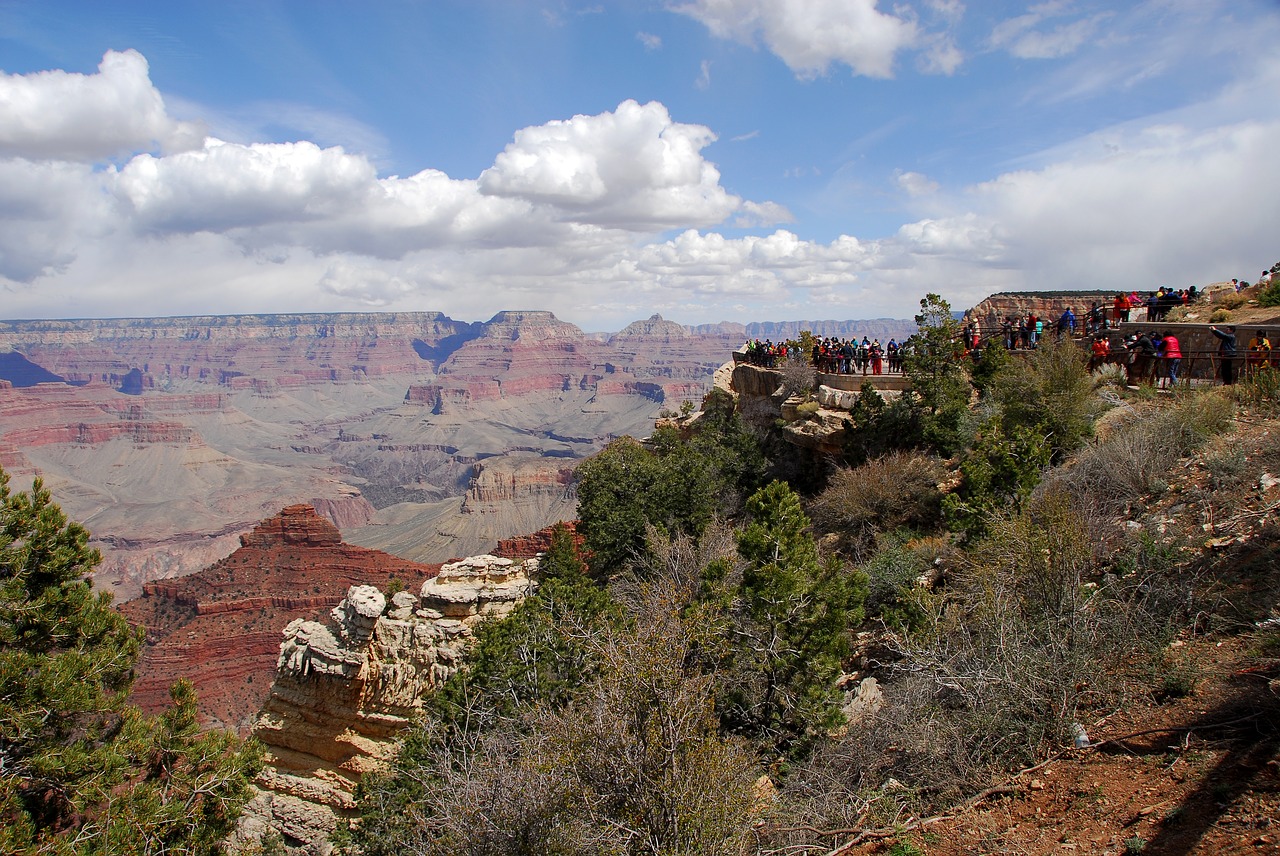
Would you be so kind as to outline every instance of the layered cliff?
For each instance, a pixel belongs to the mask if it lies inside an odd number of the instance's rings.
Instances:
[[[306,502],[374,548],[408,544],[416,557],[434,561],[491,549],[496,541],[573,515],[573,498],[563,490],[563,472],[619,434],[646,433],[663,403],[700,398],[709,381],[697,364],[653,370],[674,340],[656,332],[641,377],[631,371],[632,357],[546,312],[501,312],[485,323],[458,322],[437,313],[333,314],[0,322],[0,350],[22,387],[10,382],[0,389],[0,461],[22,487],[40,474],[68,513],[89,526],[105,558],[94,579],[124,599],[137,596],[146,582],[189,574],[234,551],[238,536],[283,505]],[[24,385],[37,378],[72,381]]]
[[[1107,309],[1111,309],[1114,292],[1087,291],[1069,292],[1004,292],[992,294],[968,311],[968,316],[977,321],[983,333],[997,334],[1005,318],[1023,319],[1032,314],[1045,321],[1047,327],[1052,325],[1069,307],[1082,322],[1093,301]]]

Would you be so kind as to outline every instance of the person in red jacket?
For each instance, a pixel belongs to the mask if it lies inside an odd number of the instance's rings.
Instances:
[[[1105,336],[1100,335],[1095,337],[1091,345],[1091,355],[1088,367],[1090,373],[1094,371],[1106,362],[1109,355],[1109,342]]]
[[[1179,343],[1172,333],[1166,331],[1163,335],[1160,351],[1160,355],[1163,359],[1167,374],[1168,388],[1172,389],[1177,383],[1182,356]]]
[[[1130,312],[1132,305],[1129,296],[1122,293],[1116,295],[1113,302],[1113,306],[1116,322],[1128,322]]]

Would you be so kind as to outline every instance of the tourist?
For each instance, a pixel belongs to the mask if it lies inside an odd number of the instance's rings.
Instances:
[[[1182,359],[1179,340],[1170,332],[1165,331],[1159,346],[1159,353],[1164,362],[1164,367],[1168,383],[1168,388],[1172,390],[1178,382],[1178,375]]]
[[[1114,297],[1113,306],[1116,322],[1129,322],[1129,315],[1132,305],[1130,298],[1121,292]]]
[[[1144,331],[1130,342],[1127,347],[1129,352],[1128,363],[1128,381],[1130,385],[1136,385],[1143,382],[1151,382],[1152,368],[1157,349],[1151,335]]]
[[[1228,325],[1224,330],[1220,330],[1211,324],[1210,329],[1214,336],[1219,339],[1219,354],[1221,378],[1224,385],[1232,385],[1234,381],[1234,362],[1237,355],[1236,327]]]
[[[1253,374],[1256,370],[1269,363],[1272,347],[1265,330],[1257,330],[1249,342],[1248,349],[1246,370],[1249,375]]]
[[[1109,342],[1105,336],[1097,335],[1094,339],[1090,347],[1091,354],[1088,366],[1088,371],[1093,372],[1106,363],[1109,355]]]

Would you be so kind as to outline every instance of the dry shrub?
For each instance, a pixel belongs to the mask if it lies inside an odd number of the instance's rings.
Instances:
[[[792,776],[783,797],[809,828],[856,828],[877,800],[895,800],[908,812],[943,810],[956,798],[990,783],[994,773],[1023,767],[1070,738],[1072,722],[1091,720],[1094,711],[1111,707],[1124,688],[1118,677],[1131,664],[1153,656],[1168,638],[1167,601],[1145,600],[1158,587],[1139,571],[1098,582],[1099,568],[1086,516],[1066,492],[1046,496],[1037,510],[994,523],[990,536],[973,548],[942,594],[920,604],[931,609],[925,628],[890,643],[894,650],[880,656],[885,703],[875,715],[855,724]],[[902,784],[897,796],[885,785],[891,778]]]
[[[1244,306],[1247,302],[1247,298],[1243,295],[1231,292],[1226,292],[1215,299],[1213,305],[1222,309],[1231,310]]]
[[[540,706],[485,731],[456,730],[449,734],[427,720],[410,733],[414,762],[408,777],[413,794],[409,801],[386,800],[399,815],[386,836],[362,841],[362,852],[432,854],[611,853],[745,854],[751,847],[756,782],[761,772],[746,742],[719,734],[711,694],[714,677],[699,667],[703,614],[688,615],[681,609],[688,582],[683,569],[672,568],[669,575],[630,590],[635,627],[591,635],[588,641],[602,665],[600,673],[572,702],[556,710]],[[673,548],[678,554],[690,548],[686,542]]]
[[[816,370],[803,355],[794,354],[789,356],[781,364],[782,385],[787,396],[806,394],[815,388],[817,375]]]
[[[1217,390],[1180,396],[1170,404],[1154,403],[1133,410],[1112,427],[1106,439],[1081,450],[1071,468],[1056,473],[1042,485],[1041,492],[1060,486],[1071,492],[1082,507],[1091,508],[1103,514],[1120,514],[1132,501],[1161,488],[1163,480],[1177,460],[1230,426],[1233,406],[1225,395]]]
[[[864,561],[873,547],[878,534],[902,528],[936,527],[940,510],[941,494],[937,485],[944,475],[943,467],[937,459],[915,452],[894,452],[853,469],[841,468],[832,475],[825,490],[813,501],[808,511],[816,529],[838,535],[839,547],[857,561]]]

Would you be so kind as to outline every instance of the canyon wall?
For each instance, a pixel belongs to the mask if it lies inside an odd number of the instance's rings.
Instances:
[[[574,517],[574,497],[566,482],[574,464],[622,434],[647,435],[659,410],[702,398],[729,345],[728,340],[697,336],[656,316],[612,338],[586,333],[547,312],[500,312],[487,322],[459,322],[437,313],[362,313],[0,322],[0,371],[16,378],[0,385],[0,461],[20,489],[41,476],[70,516],[86,524],[104,558],[94,580],[123,599],[137,597],[146,583],[191,573],[235,551],[239,536],[286,504],[309,503],[364,547],[407,550],[413,558],[433,562],[491,550],[496,541]]]

